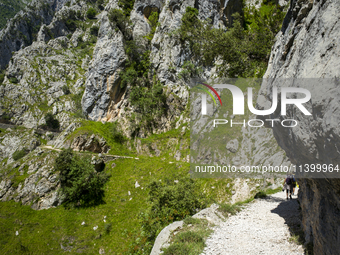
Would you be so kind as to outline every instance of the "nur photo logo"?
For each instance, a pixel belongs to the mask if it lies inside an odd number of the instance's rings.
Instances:
[[[272,101],[270,109],[255,109],[253,100],[254,95],[252,86],[247,88],[247,98],[241,89],[235,85],[227,84],[216,84],[212,86],[206,83],[200,83],[194,87],[201,91],[201,113],[203,116],[208,115],[207,110],[207,94],[211,97],[216,108],[219,107],[216,101],[215,95],[220,102],[220,106],[223,106],[221,96],[216,90],[223,92],[223,90],[227,90],[231,93],[231,97],[226,100],[233,100],[232,109],[233,115],[245,115],[245,100],[247,100],[247,106],[249,111],[253,114],[259,116],[269,116],[279,109],[280,111],[280,115],[284,117],[283,120],[277,118],[273,119],[269,118],[263,119],[251,119],[247,121],[245,119],[241,122],[236,122],[231,119],[230,120],[224,119],[213,119],[213,126],[222,125],[229,123],[231,127],[234,125],[240,125],[254,127],[260,127],[264,126],[265,122],[269,122],[273,128],[275,122],[280,122],[283,127],[294,127],[298,124],[297,120],[289,118],[284,118],[287,114],[287,107],[290,105],[294,106],[306,116],[313,115],[306,109],[307,108],[303,105],[311,100],[311,94],[309,90],[297,87],[283,87],[279,88],[274,86],[272,89]]]

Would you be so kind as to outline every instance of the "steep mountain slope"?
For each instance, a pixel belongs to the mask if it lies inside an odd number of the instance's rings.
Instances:
[[[7,0],[1,0],[0,3],[0,30],[4,27],[9,19],[15,16],[16,12],[17,13],[25,7],[30,1],[14,0],[9,1]]]
[[[162,183],[170,190],[180,178],[188,176],[189,168],[189,78],[195,70],[189,45],[176,35],[185,14],[194,13],[196,21],[211,22],[212,28],[225,32],[233,26],[233,12],[242,12],[240,0],[220,2],[208,0],[168,1],[74,1],[55,0],[45,1],[35,0],[23,11],[18,13],[0,33],[0,63],[2,70],[0,78],[0,190],[1,208],[0,223],[6,230],[1,235],[1,248],[6,252],[10,250],[47,253],[69,251],[89,254],[107,251],[127,252],[131,250],[147,253],[153,237],[172,216],[158,217],[166,220],[149,227],[154,218],[148,219],[145,215],[146,226],[142,226],[140,213],[151,207],[151,202],[147,200],[150,183]],[[103,188],[105,192],[104,203],[97,206],[86,206],[80,201],[72,208],[66,209],[60,205],[65,199],[60,191],[61,183],[60,172],[56,171],[54,162],[62,150],[72,147],[76,156],[87,158],[96,175],[101,171],[112,175]],[[257,180],[201,179],[194,182],[198,185],[194,191],[204,195],[209,202],[240,201],[252,196],[258,191],[269,187],[276,188],[280,180],[269,179]],[[226,156],[227,161],[239,159],[242,163],[274,161],[287,162],[284,152],[278,148],[270,131],[254,132],[246,130],[224,139],[225,145],[233,139],[244,139],[245,145]],[[217,74],[215,65],[210,63],[202,66],[199,77],[207,79]],[[39,247],[40,239],[47,235],[51,241]],[[148,227],[153,228],[151,237],[143,230]],[[266,145],[261,149],[261,137],[265,137]]]

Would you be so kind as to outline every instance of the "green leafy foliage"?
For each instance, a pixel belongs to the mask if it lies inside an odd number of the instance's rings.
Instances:
[[[148,130],[152,130],[152,126],[157,125],[156,120],[166,113],[166,96],[163,92],[163,87],[159,81],[154,83],[149,87],[132,87],[130,97],[131,104],[137,107],[137,111],[141,117],[139,127],[135,128],[137,133],[140,128],[144,128]]]
[[[9,80],[10,82],[15,84],[19,83],[19,80],[15,77],[10,77]]]
[[[87,18],[92,19],[94,19],[97,13],[97,11],[93,8],[92,7],[88,9],[86,13]]]
[[[101,10],[105,9],[104,8],[104,0],[97,0],[97,7]]]
[[[157,26],[159,26],[160,23],[158,22],[159,16],[158,12],[152,12],[149,17],[148,20],[149,23],[151,27],[151,31],[150,32],[146,37],[148,40],[150,44],[152,39],[153,39]]]
[[[26,155],[27,155],[28,151],[26,148],[23,148],[23,149],[16,151],[13,153],[12,158],[16,161],[22,158]]]
[[[112,122],[109,128],[109,134],[113,141],[116,141],[114,142],[122,144],[126,139],[120,131],[118,127],[118,123],[116,122]]]
[[[72,99],[75,105],[74,110],[75,108],[74,112],[75,116],[79,118],[84,118],[84,114],[83,114],[81,102],[83,94],[83,91],[77,94],[72,94]]]
[[[126,17],[130,17],[130,14],[133,8],[135,0],[119,0],[118,2],[119,8],[120,6],[123,10],[124,14]]]
[[[59,129],[60,125],[59,121],[58,121],[52,113],[47,113],[45,116],[45,120],[47,128],[55,129]]]
[[[65,84],[62,88],[63,93],[66,95],[70,94],[70,90],[68,86],[66,85]]]
[[[179,78],[183,78],[184,80],[188,80],[189,78],[199,74],[201,71],[201,69],[196,67],[196,65],[190,61],[184,61],[181,72],[179,74]]]
[[[0,30],[5,27],[6,24],[9,19],[14,17],[20,10],[24,9],[24,8],[28,2],[32,2],[29,0],[30,1],[14,0],[1,0],[0,11]]]
[[[1,71],[0,74],[0,86],[3,82],[5,77],[5,75],[4,71]]]
[[[164,254],[167,255],[175,254],[178,255],[186,255],[188,254],[193,255],[197,255],[201,254],[205,246],[205,239],[210,235],[212,231],[207,220],[201,219],[193,218],[189,216],[184,219],[184,223],[182,228],[176,234],[172,236],[170,243],[171,243],[169,247],[163,249]]]
[[[224,214],[222,215],[228,216],[228,214],[234,215],[238,212],[242,210],[241,209],[239,205],[237,204],[228,204],[222,203],[224,204],[220,204],[218,210]]]
[[[88,206],[102,203],[102,201],[104,194],[103,185],[108,181],[108,175],[103,172],[99,173],[95,171],[94,167],[91,163],[91,159],[88,157],[82,157],[75,155],[71,148],[61,152],[55,161],[55,170],[60,172],[59,175],[61,186],[61,191],[65,197],[64,203],[67,205],[77,205]]]
[[[178,181],[178,183],[169,181],[164,184],[158,181],[152,182],[149,186],[149,196],[150,206],[140,217],[143,230],[150,241],[154,240],[163,227],[174,221],[181,220],[190,215],[193,215],[197,209],[202,209],[206,205],[204,196],[199,192],[195,182],[189,178],[183,178]]]
[[[123,34],[125,39],[130,39],[131,37],[131,32],[128,28],[130,21],[129,23],[129,18],[125,15],[123,11],[118,9],[113,9],[109,12],[108,16],[109,20],[110,20],[112,25],[117,27]]]
[[[214,28],[209,21],[200,21],[198,18],[198,10],[189,6],[182,18],[182,26],[173,35],[178,37],[183,46],[189,47],[192,53],[192,60],[202,65],[212,65],[215,59],[219,59],[223,62],[216,66],[220,76],[237,77],[262,77],[265,72],[271,49],[276,34],[279,30],[285,13],[279,5],[270,2],[262,4],[259,10],[253,7],[244,8],[244,17],[237,13],[233,14],[234,20],[233,27],[226,31],[222,29]]]
[[[267,195],[264,191],[260,191],[256,193],[254,197],[255,199],[259,198],[263,198],[267,197]]]
[[[66,27],[72,32],[74,32],[77,28],[76,22],[74,20],[68,19],[65,24],[66,24]]]
[[[99,28],[98,26],[92,26],[90,29],[90,31],[91,35],[98,36]]]
[[[10,124],[10,121],[11,117],[5,113],[5,114],[1,116],[0,121],[0,123],[5,123]]]
[[[69,10],[69,11],[66,16],[63,17],[63,19],[67,28],[72,32],[74,32],[77,28],[77,24],[76,20],[81,20],[82,18],[81,12],[79,11]]]
[[[129,1],[119,2],[123,10],[114,9],[109,12],[109,19],[113,25],[123,33],[125,41],[124,49],[128,59],[126,62],[124,70],[120,72],[120,85],[121,89],[125,89],[127,86],[131,86],[130,103],[136,107],[135,121],[140,122],[134,126],[134,133],[137,134],[141,128],[151,131],[156,124],[156,121],[161,115],[165,114],[165,104],[166,100],[165,95],[163,92],[162,86],[155,76],[153,79],[149,77],[151,67],[150,60],[150,50],[148,49],[149,45],[146,47],[132,39],[129,17],[130,3],[133,7],[133,2]],[[149,17],[149,23],[151,27],[151,32],[146,37],[149,43],[150,44],[158,24],[158,12],[152,12]]]

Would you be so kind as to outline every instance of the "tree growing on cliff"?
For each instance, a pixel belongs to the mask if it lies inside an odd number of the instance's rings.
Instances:
[[[61,191],[64,196],[64,204],[68,206],[73,206],[77,205],[86,206],[95,205],[102,202],[104,194],[103,186],[107,181],[109,176],[103,172],[96,172],[94,167],[91,163],[91,159],[88,157],[82,157],[75,155],[71,148],[61,152],[55,161],[55,170],[59,171],[59,175],[61,186]]]
[[[59,129],[60,128],[60,124],[58,120],[54,117],[52,113],[47,113],[45,116],[45,120],[47,128],[55,129]]]

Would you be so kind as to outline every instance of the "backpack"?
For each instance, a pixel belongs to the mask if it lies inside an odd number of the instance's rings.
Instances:
[[[286,183],[287,185],[291,185],[292,184],[292,180],[291,177],[287,177],[286,179]]]

